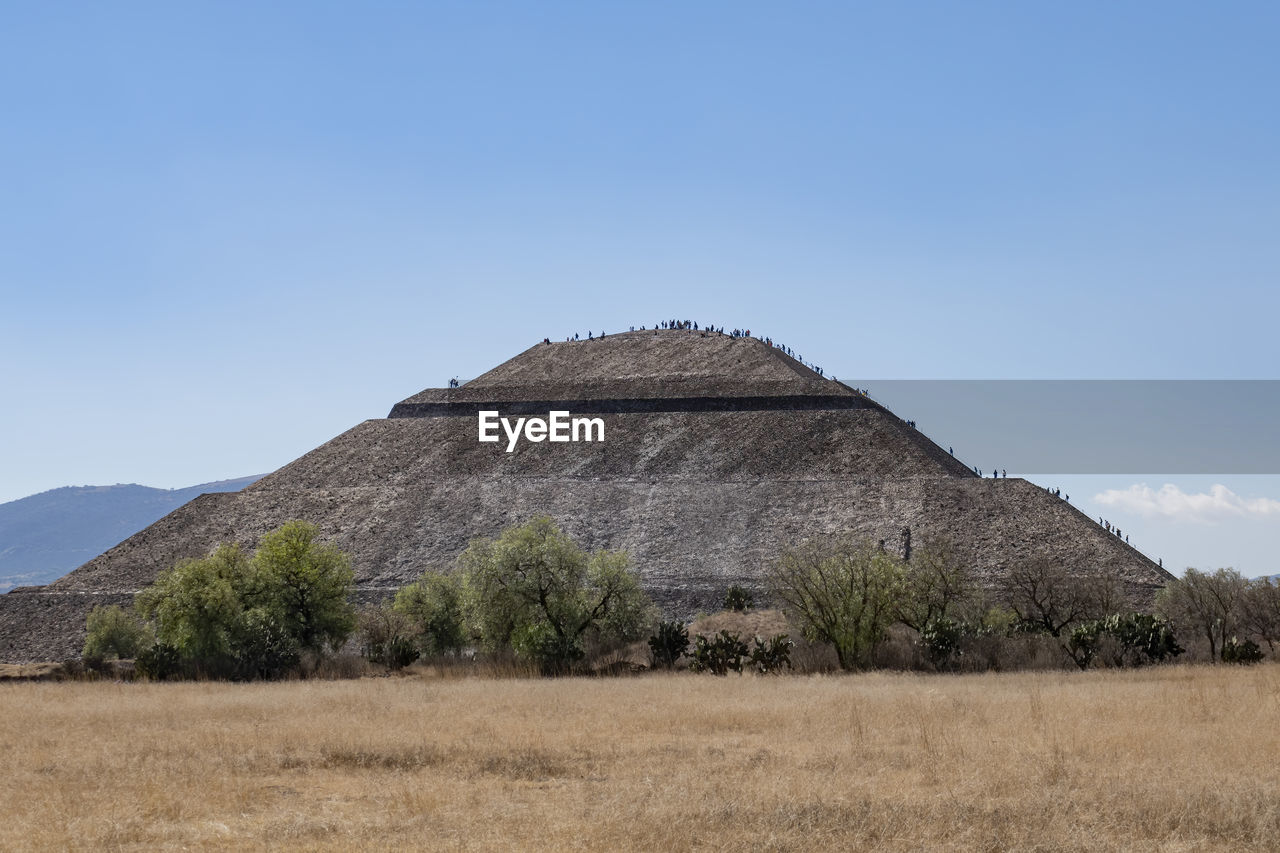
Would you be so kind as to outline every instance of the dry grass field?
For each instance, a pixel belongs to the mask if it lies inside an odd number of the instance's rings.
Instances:
[[[688,675],[562,680],[406,677],[262,684],[23,683],[0,685],[0,849],[230,849],[315,850],[385,849],[778,850],[1275,850],[1280,848],[1280,665],[1251,668],[1171,667],[1144,671],[950,676],[897,675],[714,678]]]

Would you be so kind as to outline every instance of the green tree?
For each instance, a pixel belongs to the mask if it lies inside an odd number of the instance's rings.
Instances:
[[[105,607],[98,605],[93,608],[86,620],[87,635],[82,654],[83,659],[92,665],[111,658],[133,659],[153,642],[153,636],[148,626],[135,614],[115,605]]]
[[[785,551],[767,573],[772,595],[782,602],[801,627],[807,639],[832,644],[842,669],[862,668],[868,664],[870,655],[894,620],[904,592],[905,574],[901,560],[870,544],[845,537],[834,537],[810,542]]]
[[[172,647],[202,673],[215,676],[232,675],[240,641],[245,632],[245,611],[253,607],[258,588],[251,559],[237,544],[223,544],[204,558],[182,560],[171,569],[161,572],[152,585],[137,594],[135,604],[140,613],[155,621],[157,639],[160,644]]]
[[[222,544],[204,558],[184,560],[158,576],[155,582],[136,596],[135,605],[141,616],[154,620],[157,643],[146,659],[157,673],[195,673],[212,677],[249,678],[276,677],[295,667],[303,650],[322,652],[326,646],[335,648],[346,640],[354,626],[354,612],[347,600],[353,582],[347,557],[334,547],[316,541],[314,527],[302,522],[291,522],[266,535],[253,558],[237,544]]]
[[[652,605],[629,566],[625,552],[597,551],[588,555],[546,517],[538,517],[523,525],[507,529],[496,540],[476,539],[460,557],[464,606],[485,648],[494,650],[509,646],[519,655],[538,661],[546,672],[562,672],[585,655],[588,642],[605,648],[641,638],[652,620]]]
[[[322,652],[326,647],[337,650],[356,628],[355,610],[348,600],[353,588],[353,574],[348,556],[332,545],[319,541],[317,528],[310,523],[294,520],[264,536],[253,559],[263,604],[273,611],[287,635],[293,638],[301,649]]]
[[[394,611],[407,619],[411,638],[423,655],[437,656],[458,651],[466,642],[461,600],[462,590],[460,577],[456,574],[445,574],[437,572],[425,572],[415,581],[397,592],[393,606]]]

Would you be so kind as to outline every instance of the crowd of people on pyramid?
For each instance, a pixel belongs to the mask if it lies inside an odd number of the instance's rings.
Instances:
[[[1099,524],[1105,528],[1110,533],[1114,533],[1117,537],[1121,537],[1122,531],[1107,520],[1100,516],[1099,519]],[[1129,539],[1128,535],[1124,535],[1123,538],[1126,543],[1128,543]]]
[[[653,330],[656,335],[659,330],[687,330],[699,332],[704,337],[713,334],[738,338],[752,337],[751,329],[734,328],[727,332],[724,326],[702,325],[695,321],[671,319],[660,321],[652,326],[642,325],[638,328],[633,325],[628,328],[630,332]],[[757,337],[757,339],[799,361],[825,378],[825,372],[823,368],[805,361],[801,355],[797,355],[790,347],[773,341],[770,337]],[[597,334],[589,329],[584,339],[578,332],[566,336],[565,342],[600,340],[606,338],[606,332],[602,330]],[[868,396],[867,389],[851,389],[863,396]],[[550,337],[544,337],[543,344],[551,344]],[[834,375],[831,379],[835,381]]]

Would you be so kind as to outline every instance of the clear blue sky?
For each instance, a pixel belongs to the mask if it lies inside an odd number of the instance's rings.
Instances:
[[[0,501],[69,483],[139,482],[168,487],[271,470],[421,388],[476,374],[541,338],[679,316],[753,328],[786,342],[835,374],[908,378],[1275,378],[1280,290],[1280,50],[1280,7],[1273,3],[283,3],[124,3],[10,4],[0,28],[0,400]],[[1275,516],[1246,522],[1274,542]],[[1258,494],[1280,499],[1270,480]]]

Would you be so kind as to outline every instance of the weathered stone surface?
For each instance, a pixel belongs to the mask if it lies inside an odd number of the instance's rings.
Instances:
[[[626,548],[656,600],[672,615],[714,608],[730,583],[755,584],[780,547],[819,533],[852,531],[896,549],[905,526],[917,543],[942,534],[990,581],[1021,560],[1046,557],[1081,572],[1113,570],[1124,576],[1134,597],[1148,599],[1169,575],[1066,503],[1025,481],[982,479],[888,411],[756,340],[666,331],[616,335],[603,340],[539,345],[459,389],[425,391],[397,407],[437,402],[594,400],[606,425],[604,443],[521,443],[509,454],[504,443],[480,444],[474,413],[424,416],[408,408],[400,416],[364,422],[240,492],[201,496],[51,585],[0,596],[0,659],[13,662],[59,659],[79,652],[86,614],[94,603],[123,601],[180,558],[203,555],[220,542],[237,541],[252,548],[264,533],[295,517],[311,521],[353,557],[362,601],[385,596],[427,568],[448,568],[472,536],[491,536],[536,514],[548,514],[588,547]],[[665,382],[699,390],[708,403],[694,411],[651,411],[634,401],[653,401]],[[789,397],[788,408],[754,409],[744,402],[761,397]]]

